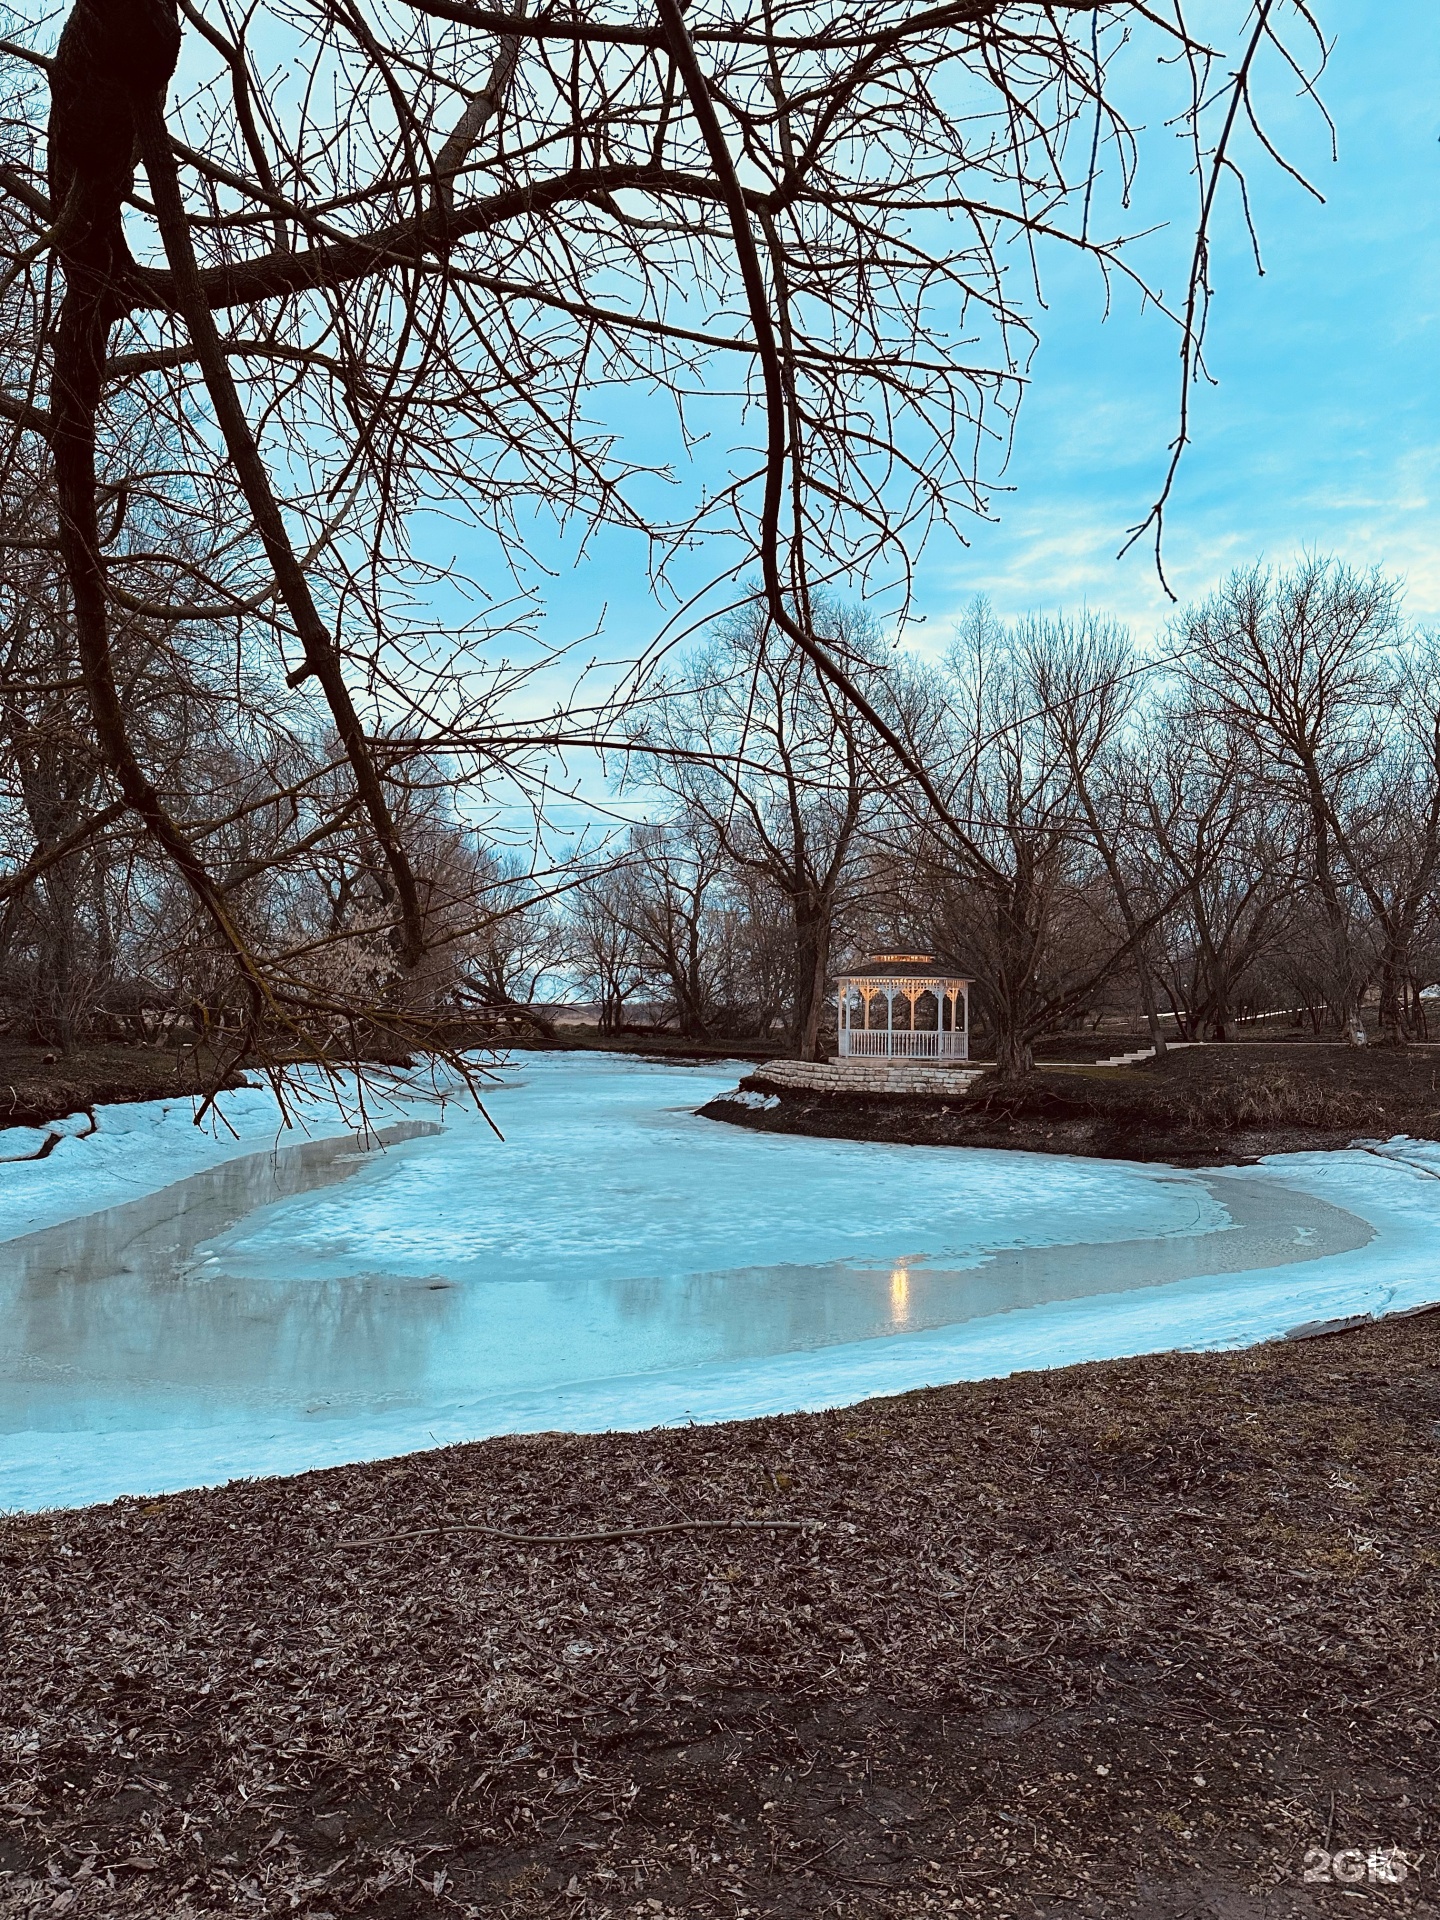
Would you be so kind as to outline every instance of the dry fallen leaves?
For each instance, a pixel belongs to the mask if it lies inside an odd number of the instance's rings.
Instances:
[[[1172,1355],[941,1389],[834,1413],[647,1434],[516,1438],[279,1481],[0,1522],[0,1914],[101,1916],[539,1914],[912,1915],[980,1910],[1128,1913],[1142,1891],[1154,1912],[1259,1913],[1265,1889],[1301,1901],[1300,1858],[1310,1843],[1404,1845],[1417,1863],[1405,1886],[1365,1888],[1372,1906],[1428,1911],[1427,1832],[1433,1818],[1440,1506],[1440,1318],[1234,1355]]]

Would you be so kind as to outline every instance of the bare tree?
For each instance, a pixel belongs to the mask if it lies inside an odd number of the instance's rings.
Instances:
[[[930,811],[912,790],[900,790],[915,826],[905,860],[916,873],[911,924],[943,952],[973,968],[1001,1077],[1014,1078],[1030,1071],[1035,1040],[1086,1007],[1136,944],[1117,913],[1103,861],[1091,837],[1072,768],[1070,739],[1048,706],[1035,677],[1037,668],[1048,674],[1067,642],[1038,622],[1007,633],[983,601],[976,603],[951,653],[926,728],[924,753],[941,805]],[[1085,753],[1090,761],[1103,752],[1123,712],[1123,701],[1096,687],[1084,695],[1106,722],[1087,734]],[[1108,677],[1116,662],[1102,649],[1090,663]]]
[[[1440,640],[1425,634],[1402,648],[1384,684],[1383,746],[1353,807],[1334,822],[1338,843],[1373,916],[1378,952],[1378,1010],[1382,1034],[1393,1042],[1415,1038],[1419,995],[1416,979],[1417,949],[1426,918],[1434,912],[1437,879],[1440,875]]]
[[[1293,800],[1266,783],[1253,748],[1232,726],[1197,708],[1181,688],[1173,688],[1148,714],[1131,747],[1127,770],[1134,798],[1135,826],[1128,843],[1128,856],[1151,897],[1170,901],[1153,938],[1160,977],[1181,1039],[1230,1039],[1245,984],[1275,962],[1284,942],[1296,932],[1297,904],[1302,891],[1302,818]]]
[[[1060,746],[1076,803],[1092,843],[1104,866],[1127,939],[1129,964],[1134,968],[1154,1054],[1163,1058],[1166,1049],[1148,948],[1155,918],[1125,852],[1136,836],[1139,797],[1126,760],[1122,731],[1136,701],[1142,673],[1124,629],[1104,617],[1087,614],[1029,623],[1021,639],[1029,679],[1049,729]]]
[[[856,853],[888,775],[877,773],[872,746],[855,712],[775,628],[762,601],[752,601],[729,618],[685,663],[683,678],[660,685],[634,731],[638,776],[678,796],[683,812],[702,821],[733,867],[749,873],[784,902],[790,921],[790,1003],[793,1045],[800,1059],[817,1058],[837,918],[860,872]],[[877,709],[893,707],[899,667],[884,671],[884,648],[871,623],[855,613],[812,596],[811,613],[830,648]]]
[[[960,0],[917,11],[893,0],[842,7],[791,0],[750,11],[658,0],[652,15],[486,9],[465,0],[270,0],[239,15],[206,0],[78,0],[55,48],[39,29],[5,51],[13,83],[4,125],[5,363],[0,415],[50,459],[58,543],[103,802],[78,833],[121,805],[190,891],[255,1034],[274,1026],[299,1041],[348,1010],[235,914],[195,793],[160,776],[127,700],[116,653],[131,615],[222,618],[314,707],[313,733],[340,743],[349,819],[363,819],[393,963],[350,1011],[401,1030],[426,995],[424,958],[436,940],[432,881],[403,832],[411,764],[443,749],[456,778],[485,780],[589,729],[520,712],[511,667],[483,648],[524,617],[536,515],[648,536],[654,570],[713,536],[721,580],[758,566],[770,621],[895,752],[908,748],[810,618],[811,592],[827,580],[903,587],[924,532],[984,501],[985,448],[1004,444],[1032,334],[1005,264],[1010,241],[1072,245],[1132,279],[1124,237],[1101,229],[1091,198],[1102,160],[1122,201],[1134,160],[1117,53],[1133,33],[1175,63],[1201,191],[1186,298],[1177,312],[1187,383],[1199,366],[1216,195],[1255,119],[1257,62],[1279,43],[1280,0],[1244,7],[1234,56],[1147,7]],[[734,427],[728,473],[659,519],[632,486],[655,462],[651,421],[631,451],[619,426],[631,391],[666,395],[684,436],[692,403],[716,407]],[[425,603],[447,561],[424,542],[437,508],[480,537],[484,618],[438,642]],[[197,555],[143,553],[123,536],[130,502],[147,493],[227,534]],[[155,457],[159,421],[179,438],[173,456]],[[184,93],[169,95],[184,39]],[[1284,13],[1311,31],[1303,0]]]
[[[569,903],[569,953],[578,984],[598,1002],[600,1033],[613,1036],[622,1030],[626,1003],[645,987],[649,974],[643,947],[629,912],[629,874],[624,864],[612,863],[591,874],[574,890]]]
[[[706,1039],[719,1004],[718,991],[723,968],[716,940],[716,922],[724,904],[725,856],[705,819],[683,815],[636,828],[629,837],[625,866],[624,919],[652,976],[668,990],[682,1037]]]
[[[1364,949],[1367,899],[1362,869],[1345,823],[1352,804],[1372,779],[1385,743],[1381,712],[1391,651],[1399,635],[1397,588],[1377,573],[1360,574],[1339,563],[1313,557],[1287,573],[1258,566],[1231,575],[1219,592],[1181,617],[1177,632],[1200,703],[1249,742],[1271,781],[1297,803],[1305,823],[1310,879],[1319,901],[1330,941],[1331,1004],[1336,1022],[1348,1036],[1364,1038],[1357,1011],[1367,969]]]

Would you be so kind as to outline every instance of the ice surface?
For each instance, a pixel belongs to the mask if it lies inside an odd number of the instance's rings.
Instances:
[[[84,1114],[40,1128],[0,1128],[0,1244],[54,1223],[115,1205],[178,1181],[189,1174],[266,1148],[281,1150],[308,1139],[343,1135],[367,1124],[378,1128],[422,1114],[440,1114],[438,1092],[423,1074],[415,1074],[410,1091],[397,1097],[370,1097],[362,1104],[344,1075],[333,1085],[300,1075],[300,1093],[285,1116],[268,1087],[249,1087],[222,1094],[204,1125],[194,1125],[198,1102],[189,1097],[98,1107],[93,1134]],[[53,1132],[63,1136],[43,1161],[31,1157]]]
[[[1434,1298],[1440,1150],[1393,1142],[1384,1151],[1280,1157],[1259,1169],[1200,1174],[1128,1163],[762,1135],[697,1119],[693,1110],[734,1082],[735,1068],[690,1069],[611,1056],[519,1055],[486,1104],[507,1137],[502,1143],[467,1103],[412,1108],[444,1134],[356,1155],[340,1108],[316,1103],[310,1124],[331,1141],[275,1156],[278,1114],[267,1091],[222,1096],[238,1138],[197,1135],[187,1102],[101,1110],[94,1136],[64,1139],[45,1160],[0,1168],[0,1506],[36,1508],[363,1458],[502,1431],[647,1425],[835,1404],[909,1386],[1166,1347],[1240,1344],[1312,1320]]]

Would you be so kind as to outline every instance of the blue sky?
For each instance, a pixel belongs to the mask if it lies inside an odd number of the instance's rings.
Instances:
[[[1224,197],[1215,228],[1208,361],[1215,383],[1195,391],[1191,442],[1167,516],[1166,570],[1181,599],[1205,593],[1231,567],[1261,557],[1283,564],[1308,547],[1404,575],[1411,616],[1440,622],[1440,545],[1437,541],[1440,257],[1440,43],[1432,0],[1318,0],[1318,15],[1335,46],[1319,91],[1336,125],[1337,159],[1321,118],[1274,62],[1258,87],[1268,131],[1325,195],[1323,205],[1248,146],[1247,176],[1266,272],[1258,277],[1234,192]],[[1127,529],[1146,514],[1165,464],[1178,398],[1177,332],[1129,291],[1116,292],[1107,317],[1098,274],[1071,252],[1041,258],[1045,308],[1036,314],[1040,339],[1012,456],[992,499],[995,522],[970,521],[966,545],[938,536],[923,558],[911,644],[936,652],[975,593],[986,593],[1003,615],[1084,603],[1127,620],[1141,638],[1159,633],[1170,611],[1147,546],[1116,559]],[[1176,75],[1131,71],[1125,95],[1144,123],[1139,194],[1125,221],[1130,231],[1165,222],[1134,256],[1152,281],[1175,296],[1187,261],[1193,193],[1177,138],[1163,123],[1176,106]],[[543,629],[553,643],[587,632],[605,610],[600,652],[621,657],[646,641],[663,617],[646,593],[640,542],[607,537],[578,569],[560,559]],[[1217,6],[1204,24],[1210,29],[1242,7]]]
[[[1336,158],[1324,122],[1274,65],[1260,87],[1267,131],[1324,194],[1323,205],[1248,147],[1247,178],[1266,271],[1259,277],[1234,193],[1225,198],[1214,231],[1208,365],[1215,382],[1194,392],[1190,444],[1168,513],[1164,560],[1180,600],[1204,595],[1232,567],[1260,559],[1283,565],[1308,549],[1401,575],[1411,618],[1440,627],[1440,326],[1440,45],[1433,0],[1316,0],[1333,52],[1319,91],[1336,127]],[[908,645],[938,655],[975,594],[986,594],[1003,617],[1085,604],[1126,620],[1141,642],[1160,636],[1172,612],[1146,544],[1117,559],[1127,529],[1145,517],[1164,469],[1177,414],[1177,331],[1132,293],[1117,292],[1107,315],[1098,274],[1070,251],[1040,259],[1045,307],[1036,315],[1040,340],[1010,462],[991,498],[994,522],[969,521],[965,544],[938,536],[923,555]],[[602,630],[579,654],[633,659],[666,617],[648,593],[641,540],[607,536],[579,567],[556,550],[541,631],[553,646]],[[1176,74],[1131,72],[1127,101],[1145,122],[1139,192],[1125,223],[1130,231],[1164,223],[1135,256],[1151,281],[1176,296],[1188,257],[1194,190],[1167,116],[1176,109]],[[563,833],[615,807],[595,769],[577,765],[579,806],[551,796],[550,824]],[[685,484],[724,471],[726,410]],[[563,693],[566,669],[541,674],[522,703],[529,709]],[[622,422],[633,447],[650,433],[639,408]],[[1244,11],[1237,0],[1213,8],[1206,25]],[[648,810],[639,793],[618,802],[620,816]],[[656,420],[656,448],[670,437]],[[711,570],[696,556],[694,578]]]
[[[1412,617],[1440,621],[1440,370],[1440,218],[1440,39],[1432,0],[1324,0],[1318,14],[1336,43],[1320,92],[1336,125],[1338,157],[1332,164],[1322,122],[1272,81],[1263,94],[1287,157],[1301,162],[1326,199],[1323,206],[1263,162],[1247,168],[1266,274],[1258,278],[1233,195],[1218,224],[1208,364],[1218,384],[1196,392],[1192,437],[1167,523],[1166,566],[1181,598],[1202,592],[1230,567],[1261,556],[1281,563],[1307,547],[1404,575]],[[1153,633],[1167,606],[1146,551],[1115,560],[1126,528],[1144,516],[1162,470],[1179,391],[1173,332],[1123,297],[1103,324],[1094,275],[1069,260],[1048,262],[1042,337],[1007,479],[1014,493],[996,498],[999,525],[975,527],[969,553],[933,553],[921,586],[925,611],[942,628],[959,600],[985,591],[1006,614],[1085,600]],[[1154,134],[1147,143],[1159,164],[1141,185],[1140,211],[1181,204],[1174,165]],[[1177,232],[1154,241],[1156,261],[1173,268]]]

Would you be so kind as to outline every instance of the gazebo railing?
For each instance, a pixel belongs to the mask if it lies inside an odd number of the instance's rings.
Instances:
[[[893,1058],[964,1058],[965,1036],[964,1031],[948,1031],[842,1027],[839,1036],[839,1048],[842,1056]]]

